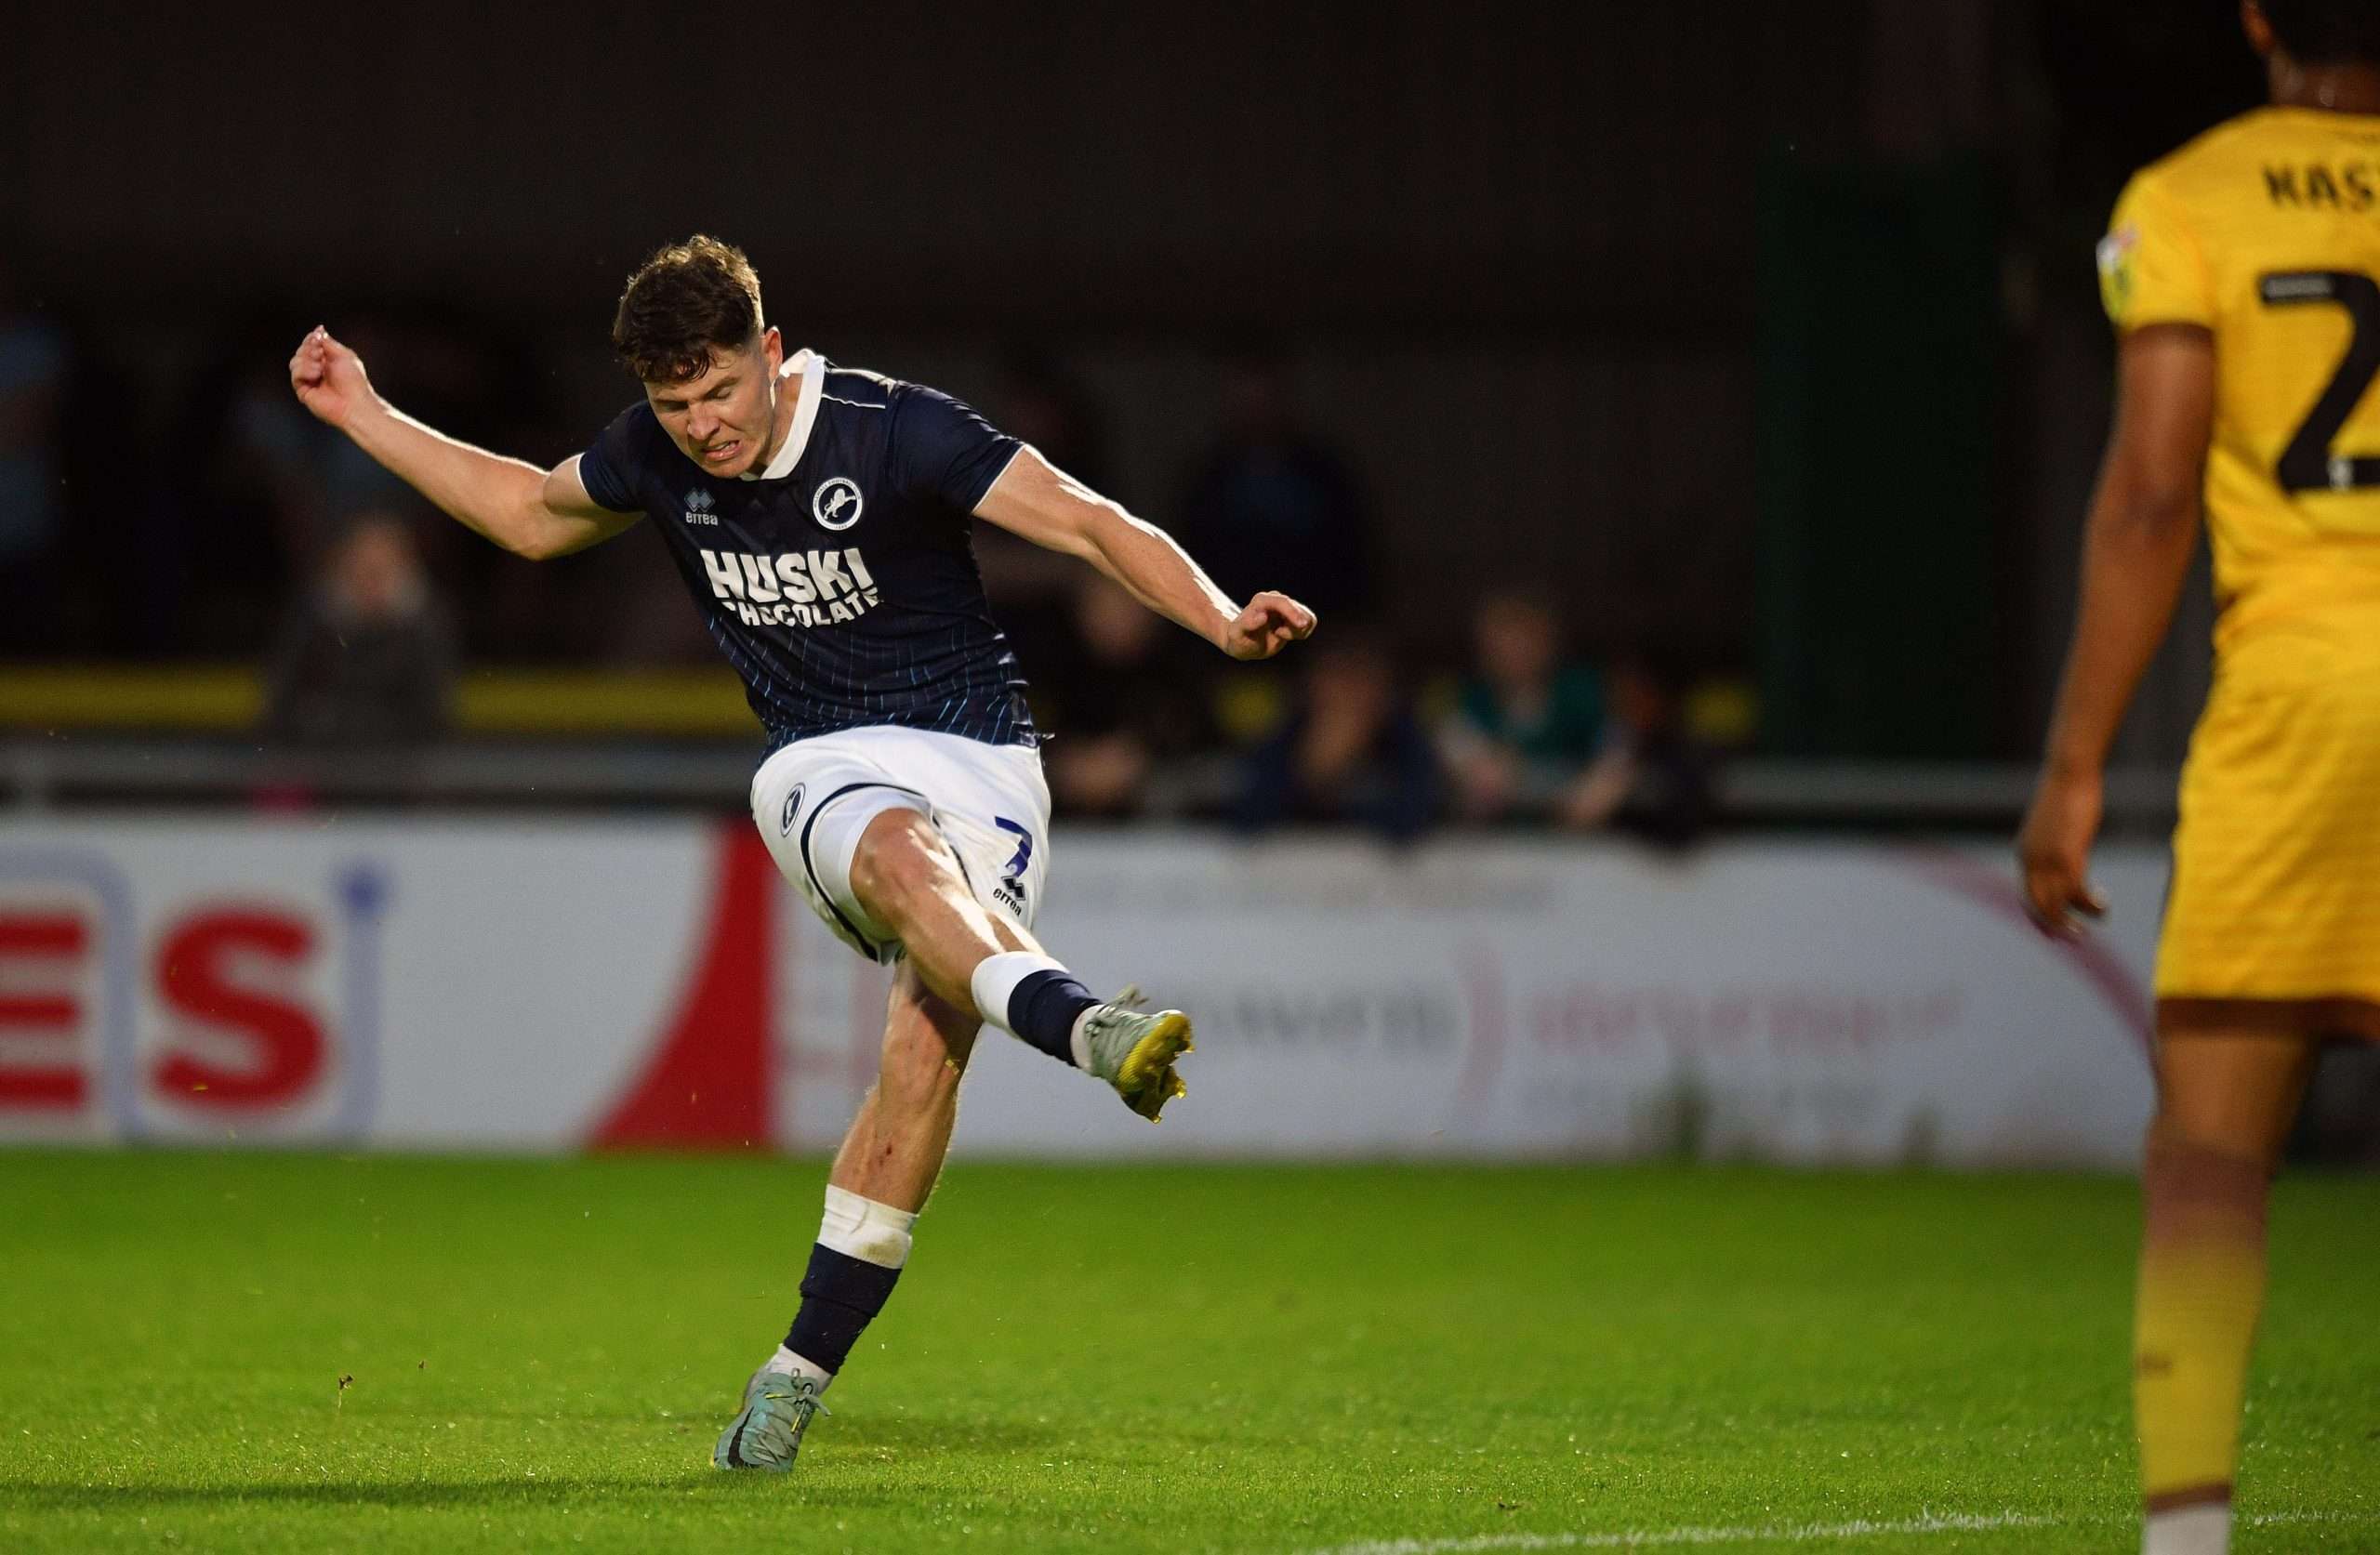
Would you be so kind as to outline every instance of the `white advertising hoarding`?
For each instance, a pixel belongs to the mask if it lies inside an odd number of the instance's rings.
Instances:
[[[2124,1163],[2151,1100],[2144,1048],[2162,853],[2115,850],[2099,862],[2116,913],[2081,947],[2050,943],[2022,922],[2004,851],[1836,843],[1730,843],[1675,861],[1617,845],[1449,838],[1404,853],[1350,840],[1252,843],[1200,833],[1068,835],[1061,831],[1039,931],[1097,989],[1136,982],[1199,1021],[1188,1097],[1152,1129],[1081,1077],[1003,1037],[983,1043],[963,1100],[958,1149],[979,1155],[1612,1157],[1674,1153],[1805,1162]],[[625,1145],[830,1149],[872,1074],[886,976],[825,934],[742,823],[149,821],[0,825],[0,1139],[526,1150]]]

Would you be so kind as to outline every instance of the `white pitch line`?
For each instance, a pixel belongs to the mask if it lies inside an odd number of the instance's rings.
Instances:
[[[1593,1533],[1493,1535],[1435,1539],[1413,1538],[1358,1542],[1305,1551],[1302,1555],[1470,1555],[1474,1552],[1594,1549],[1624,1549],[1767,1542],[1813,1543],[1871,1539],[1875,1537],[2069,1526],[2132,1524],[2135,1518],[2064,1518],[2007,1512],[1993,1514],[1936,1514],[1897,1521],[1860,1520],[1840,1523],[1772,1526],[1710,1526]],[[2250,1515],[2240,1520],[2248,1526],[2313,1523],[2370,1524],[2380,1521],[2373,1514],[2323,1511],[2284,1511]]]
[[[1990,1515],[1946,1514],[1887,1522],[1862,1520],[1840,1523],[1774,1526],[1711,1526],[1594,1533],[1495,1535],[1437,1539],[1403,1539],[1353,1543],[1310,1551],[1305,1555],[1466,1555],[1470,1552],[1516,1550],[1621,1549],[1752,1543],[1761,1541],[1804,1543],[1865,1539],[1884,1536],[2048,1527],[2066,1520],[2009,1512]]]

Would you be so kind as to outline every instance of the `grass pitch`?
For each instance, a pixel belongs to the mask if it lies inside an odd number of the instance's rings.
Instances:
[[[313,1549],[1316,1550],[1395,1539],[1408,1550],[1710,1546],[1732,1550],[2118,1551],[2134,1545],[2125,1369],[2135,1193],[2110,1179],[1785,1175],[1750,1170],[1344,1168],[1068,1169],[958,1165],[921,1225],[909,1277],[835,1390],[792,1476],[726,1476],[707,1462],[744,1376],[781,1336],[816,1217],[823,1166],[744,1160],[430,1161],[268,1155],[0,1153],[0,1548]],[[2274,1286],[2251,1402],[2241,1550],[2380,1549],[2380,1183],[2293,1179],[2276,1206]]]

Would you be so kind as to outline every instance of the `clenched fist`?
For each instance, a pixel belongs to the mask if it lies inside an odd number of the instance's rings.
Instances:
[[[1318,622],[1314,612],[1286,595],[1269,591],[1257,593],[1225,630],[1223,650],[1237,660],[1259,660],[1272,657],[1289,642],[1311,637]]]
[[[358,413],[379,407],[380,402],[369,381],[363,363],[355,352],[328,335],[327,329],[318,326],[307,336],[290,361],[291,382],[298,398],[311,414],[329,425],[345,429]]]

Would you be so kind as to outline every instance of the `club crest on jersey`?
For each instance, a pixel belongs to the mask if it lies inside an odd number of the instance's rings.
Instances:
[[[841,531],[849,528],[859,520],[864,505],[858,484],[848,477],[833,477],[821,483],[813,493],[813,516],[822,526],[831,531]]]
[[[686,495],[684,506],[686,522],[693,525],[717,525],[720,521],[713,507],[713,498],[707,490],[696,489]]]
[[[2111,231],[2099,242],[2096,254],[2104,306],[2110,317],[2120,323],[2125,321],[2132,302],[2135,286],[2135,258],[2139,244],[2138,228],[2127,223]]]

